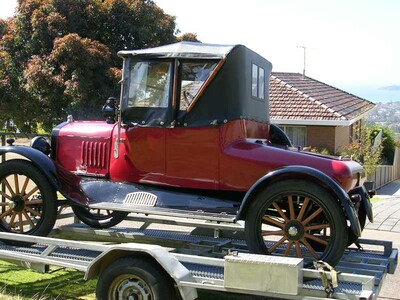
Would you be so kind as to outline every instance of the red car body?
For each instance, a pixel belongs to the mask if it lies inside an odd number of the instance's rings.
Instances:
[[[59,129],[57,138],[56,159],[65,169],[84,176],[106,177],[113,181],[122,181],[197,189],[218,190],[245,192],[262,176],[272,171],[288,165],[303,165],[318,169],[337,181],[346,192],[362,184],[365,177],[360,165],[352,161],[348,161],[271,145],[268,141],[268,124],[244,120],[234,120],[218,127],[174,128],[156,128],[126,127],[121,130],[122,145],[119,150],[121,159],[114,158],[112,150],[117,134],[117,126],[100,121],[71,122]]]

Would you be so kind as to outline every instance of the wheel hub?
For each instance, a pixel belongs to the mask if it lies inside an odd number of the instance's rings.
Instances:
[[[142,282],[133,280],[126,279],[121,283],[117,289],[118,293],[120,299],[137,300],[145,300],[152,299],[150,294],[149,293],[149,292],[143,284]]]
[[[293,226],[291,226],[288,230],[288,234],[291,236],[295,236],[298,234],[298,230],[297,227]]]
[[[25,208],[25,201],[23,197],[19,195],[16,195],[11,198],[11,202],[9,203],[9,207],[15,212],[22,212]]]
[[[304,229],[304,225],[299,221],[295,220],[290,220],[286,225],[284,231],[285,229],[285,235],[289,240],[296,241],[300,240],[304,235],[305,231]]]

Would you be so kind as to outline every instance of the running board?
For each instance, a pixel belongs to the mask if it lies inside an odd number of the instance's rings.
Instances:
[[[201,211],[192,211],[157,207],[153,207],[138,205],[123,204],[104,202],[89,205],[89,208],[94,209],[98,209],[118,211],[122,211],[147,215],[158,215],[170,217],[174,217],[188,219],[206,220],[209,221],[229,223],[236,223],[236,216],[230,214],[224,213],[213,213]]]

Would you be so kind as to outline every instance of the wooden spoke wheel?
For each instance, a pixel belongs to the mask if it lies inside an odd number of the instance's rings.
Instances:
[[[348,230],[344,216],[344,213],[339,204],[327,191],[316,185],[300,180],[288,180],[273,184],[255,198],[250,207],[246,217],[245,233],[248,246],[250,251],[256,253],[307,258],[312,260],[321,259],[333,265],[337,263],[344,252],[347,242]]]
[[[45,177],[29,161],[23,160],[11,160],[0,164],[0,230],[15,233],[45,236],[51,231],[55,223],[57,216],[57,208],[56,193]]]
[[[91,209],[87,207],[84,207],[73,205],[72,208],[75,214],[78,218],[80,220],[87,225],[94,228],[108,228],[114,226],[118,224],[126,218],[129,213],[127,212],[116,211],[101,209]]]

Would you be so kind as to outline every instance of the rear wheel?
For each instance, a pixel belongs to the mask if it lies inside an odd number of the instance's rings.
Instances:
[[[172,279],[167,275],[163,269],[151,260],[144,257],[126,257],[117,260],[109,266],[100,274],[96,289],[96,298],[105,300],[128,299],[157,300],[163,300],[176,299],[176,295]]]
[[[348,231],[343,211],[337,201],[325,190],[314,184],[300,180],[287,180],[275,183],[256,196],[249,208],[246,218],[245,231],[246,240],[250,251],[254,253],[301,257],[305,258],[306,262],[317,259],[335,265],[340,259],[346,247]]]
[[[28,161],[24,160],[11,160],[0,164],[0,210],[0,230],[7,232],[31,235],[44,236],[48,235],[53,228],[57,217],[57,200],[55,190],[41,172]]]
[[[89,226],[95,228],[108,228],[117,225],[125,219],[129,213],[127,212],[114,211],[110,210],[98,209],[90,209],[90,208],[73,205],[72,207],[73,211],[78,218],[84,223]]]

